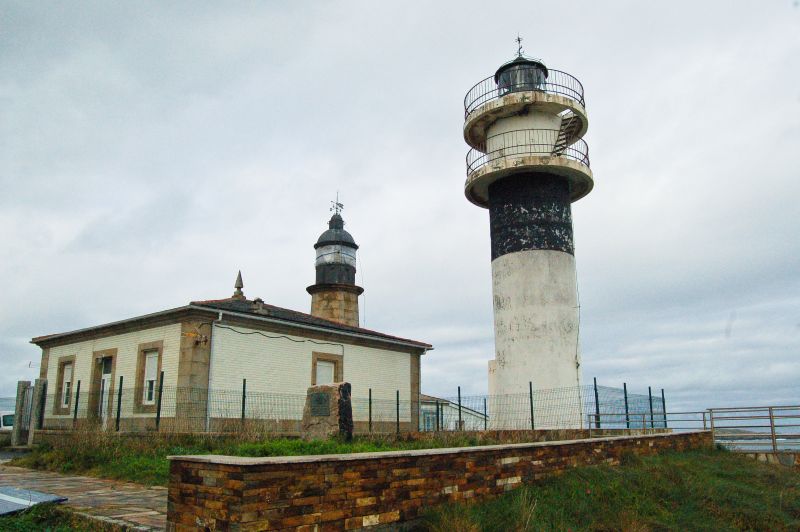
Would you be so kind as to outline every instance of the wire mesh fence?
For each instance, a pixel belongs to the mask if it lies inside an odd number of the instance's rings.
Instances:
[[[670,426],[663,397],[630,393],[627,389],[593,385],[567,388],[535,390],[531,384],[528,394],[493,395],[460,395],[449,397],[422,396],[410,399],[402,399],[399,390],[370,390],[367,397],[358,396],[351,398],[355,433],[393,433],[419,431],[539,430],[546,429],[662,429]],[[223,432],[257,431],[284,434],[302,433],[302,422],[307,401],[306,394],[286,394],[247,390],[245,380],[240,390],[229,390],[159,386],[155,388],[126,387],[121,383],[106,382],[90,393],[82,389],[79,381],[73,389],[58,391],[45,396],[37,416],[43,429],[73,429],[89,425],[112,431]]]

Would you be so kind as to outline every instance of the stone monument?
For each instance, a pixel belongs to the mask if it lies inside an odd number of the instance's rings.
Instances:
[[[351,442],[353,430],[353,423],[351,397],[351,385],[347,382],[312,386],[308,388],[302,423],[303,438],[307,440],[318,439],[326,439],[337,435]]]

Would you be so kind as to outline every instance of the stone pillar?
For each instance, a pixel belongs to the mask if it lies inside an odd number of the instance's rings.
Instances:
[[[351,395],[351,385],[347,382],[312,386],[308,388],[302,423],[303,438],[308,440],[317,439],[326,439],[339,435],[349,442],[352,438],[353,426]]]
[[[181,338],[177,380],[175,394],[175,416],[173,429],[182,432],[197,432],[205,430],[209,393],[209,372],[213,329],[211,322],[203,321],[181,323]],[[162,405],[162,410],[168,405]]]
[[[16,396],[14,424],[12,429],[11,442],[11,446],[15,447],[27,444],[27,437],[23,443],[22,438],[27,435],[22,433],[22,424],[25,410],[28,405],[25,404],[28,393],[28,391],[31,387],[30,381],[19,381],[18,383]]]
[[[32,403],[30,423],[29,428],[27,446],[33,446],[35,431],[42,428],[43,415],[46,404],[47,379],[35,379],[32,397]]]

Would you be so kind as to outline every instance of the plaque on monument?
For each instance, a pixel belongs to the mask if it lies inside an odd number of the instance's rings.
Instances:
[[[321,392],[310,394],[310,405],[311,415],[324,417],[330,415],[330,397],[327,393]]]

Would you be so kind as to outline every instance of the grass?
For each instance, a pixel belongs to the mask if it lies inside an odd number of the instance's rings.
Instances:
[[[393,438],[357,437],[350,443],[336,440],[303,441],[298,439],[274,438],[261,440],[227,439],[186,435],[149,435],[141,437],[121,437],[109,433],[85,431],[66,433],[55,442],[39,444],[30,454],[11,460],[10,465],[53,471],[66,474],[78,474],[131,481],[149,485],[166,485],[168,481],[169,463],[166,457],[170,455],[217,454],[254,457],[304,455],[340,454],[442,447],[469,446],[487,442],[455,434],[436,439],[421,441],[399,441]]]
[[[82,518],[55,504],[40,504],[17,514],[0,517],[0,530],[11,532],[72,532],[77,530],[82,531],[98,531],[103,529],[88,519]]]
[[[800,473],[782,466],[762,464],[738,454],[718,450],[666,454],[638,459],[628,457],[620,467],[599,466],[570,470],[562,475],[522,488],[493,500],[472,505],[452,504],[433,510],[426,516],[423,528],[431,532],[459,530],[465,532],[492,531],[535,531],[544,530],[595,531],[618,530],[636,532],[663,530],[723,531],[728,530],[800,530]]]

